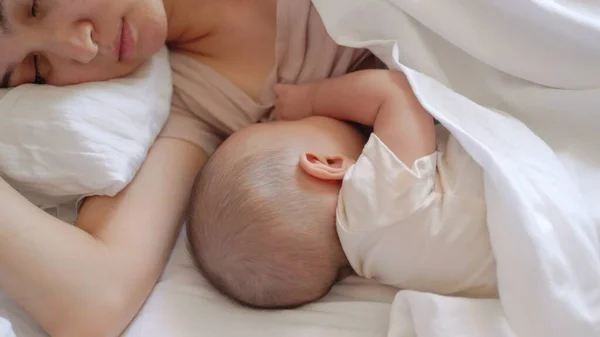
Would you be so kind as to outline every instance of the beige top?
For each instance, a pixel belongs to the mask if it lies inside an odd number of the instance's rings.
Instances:
[[[264,86],[260,100],[257,102],[215,70],[186,55],[171,53],[174,89],[171,116],[160,136],[182,139],[198,145],[210,155],[222,141],[237,130],[270,117],[274,104],[273,86],[277,83],[300,83],[319,80],[344,74],[357,65],[368,53],[367,51],[347,48],[339,46],[329,37],[321,20],[310,0],[279,0],[277,6],[277,23],[276,58],[274,67]]]
[[[497,296],[497,285],[495,265],[487,229],[482,170],[445,128],[437,127],[437,152],[417,160],[411,168],[402,163],[376,135],[372,135],[357,162],[346,175],[340,192],[337,213],[337,227],[341,244],[354,270],[360,275],[403,289],[431,292],[446,295],[458,295],[480,297]]]

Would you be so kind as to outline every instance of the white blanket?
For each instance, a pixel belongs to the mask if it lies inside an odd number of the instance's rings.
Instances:
[[[485,171],[485,182],[490,238],[498,266],[500,301],[448,298],[427,294],[401,291],[396,297],[390,319],[389,336],[448,337],[494,336],[503,337],[585,337],[600,336],[600,246],[598,230],[600,223],[600,129],[600,2],[578,0],[352,0],[313,0],[323,18],[330,33],[338,43],[354,47],[368,47],[390,67],[405,71],[417,95],[426,108],[451,131]]]

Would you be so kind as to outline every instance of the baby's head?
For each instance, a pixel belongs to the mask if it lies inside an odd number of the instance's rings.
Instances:
[[[200,175],[193,196],[191,220],[187,231],[192,253],[200,270],[213,285],[226,295],[245,305],[262,308],[288,308],[311,302],[325,295],[341,275],[350,268],[337,237],[335,217],[338,193],[345,173],[362,151],[365,139],[355,128],[343,122],[321,117],[313,117],[293,122],[277,122],[253,125],[233,135],[213,155]]]

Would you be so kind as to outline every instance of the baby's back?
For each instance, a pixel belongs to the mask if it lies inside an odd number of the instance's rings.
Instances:
[[[347,174],[340,195],[337,214],[338,222],[338,233],[345,252],[354,269],[358,274],[399,288],[432,292],[441,294],[486,297],[497,295],[495,264],[491,249],[487,227],[482,170],[446,129],[439,127],[436,131],[437,152],[417,160],[411,168],[403,164],[376,136],[372,135],[356,165]]]

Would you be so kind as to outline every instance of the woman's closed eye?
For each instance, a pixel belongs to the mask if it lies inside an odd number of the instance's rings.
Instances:
[[[34,54],[32,58],[34,78],[33,81],[34,84],[44,84],[47,82],[44,78],[41,73],[40,66],[40,57]],[[39,14],[39,0],[32,0],[30,12],[30,16],[33,18],[37,18]]]
[[[33,58],[34,75],[34,79],[33,83],[36,84],[46,84],[46,80],[42,77],[40,70],[39,63],[39,59],[38,55],[34,55]]]
[[[31,13],[31,17],[37,17],[39,8],[39,0],[32,0]]]

